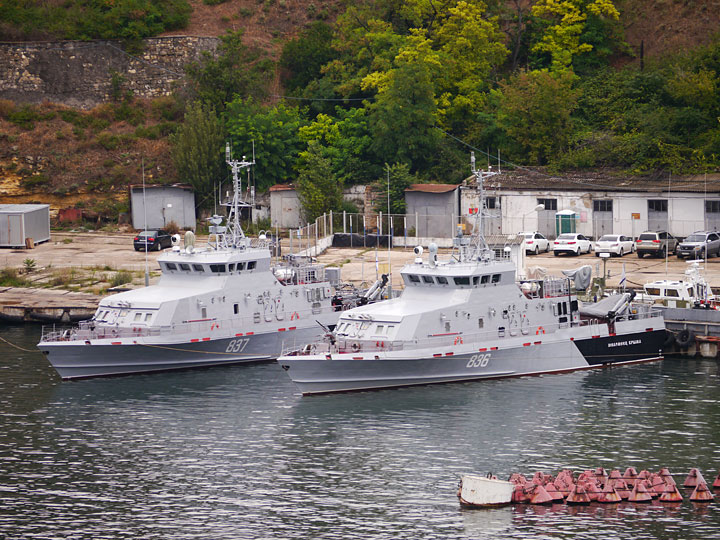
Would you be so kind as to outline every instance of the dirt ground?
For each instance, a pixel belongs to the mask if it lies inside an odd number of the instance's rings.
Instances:
[[[76,282],[84,284],[76,287],[66,283],[65,288],[104,295],[103,284],[111,279],[113,272],[126,270],[132,273],[133,286],[142,286],[144,282],[145,253],[134,251],[132,244],[133,234],[87,233],[53,233],[51,241],[38,245],[33,249],[0,249],[0,268],[14,268],[38,286],[44,285],[60,272],[72,270]],[[395,288],[400,286],[399,269],[415,257],[411,249],[395,249],[389,255],[387,249],[359,248],[332,248],[318,256],[318,262],[342,268],[342,279],[356,284],[371,283],[376,279],[376,257],[379,273],[386,273],[389,258],[393,275],[392,282]],[[640,259],[634,254],[606,259],[606,269],[609,274],[608,286],[613,287],[618,284],[624,264],[629,287],[640,287],[646,282],[664,278],[681,279],[689,263],[672,256],[667,260],[646,258]],[[559,275],[562,269],[573,269],[583,265],[592,265],[594,275],[601,275],[603,268],[603,260],[592,255],[554,257],[551,253],[526,257],[526,268],[541,267],[550,275]],[[720,289],[720,257],[704,263],[706,278],[712,287]],[[147,257],[152,283],[159,275],[158,252],[150,252]],[[32,272],[25,274],[26,259],[33,259],[35,268]],[[283,253],[289,253],[289,245],[283,245]],[[203,245],[206,239],[200,238],[198,244]],[[440,258],[445,254],[440,250]]]

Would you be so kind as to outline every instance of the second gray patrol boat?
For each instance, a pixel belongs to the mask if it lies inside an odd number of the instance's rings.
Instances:
[[[415,248],[418,257],[400,271],[405,288],[401,296],[381,303],[354,308],[342,314],[335,329],[322,340],[286,353],[277,360],[303,394],[324,393],[564,372],[661,359],[665,328],[661,314],[650,306],[632,304],[632,294],[619,294],[592,305],[581,305],[569,278],[550,278],[517,282],[515,265],[504,250],[497,253],[487,245],[481,233],[483,210],[476,214],[472,235],[455,237],[455,247],[449,261],[438,261],[436,245],[429,245],[429,258],[422,259],[423,248]],[[476,180],[480,209],[485,209],[483,183],[493,172],[476,171],[473,156],[473,170]]]

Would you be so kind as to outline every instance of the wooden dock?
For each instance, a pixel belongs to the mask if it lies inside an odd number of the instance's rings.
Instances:
[[[101,297],[88,293],[74,292],[55,289],[43,289],[6,287],[0,289],[0,322],[10,322],[15,323],[28,322],[51,323],[68,323],[90,318],[94,314]]]

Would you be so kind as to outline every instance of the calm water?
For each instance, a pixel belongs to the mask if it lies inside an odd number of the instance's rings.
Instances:
[[[657,470],[663,465],[680,474],[697,465],[712,480],[720,466],[720,395],[717,362],[668,360],[662,363],[566,375],[301,398],[279,366],[272,364],[62,383],[40,354],[20,352],[0,342],[0,539],[105,539],[368,538],[538,538],[697,539],[720,538],[720,505],[639,506],[629,505],[576,509],[565,507],[509,507],[492,510],[460,510],[456,496],[457,479],[462,472],[557,472],[560,468],[633,467]],[[39,326],[0,327],[0,336],[31,349],[39,336]]]

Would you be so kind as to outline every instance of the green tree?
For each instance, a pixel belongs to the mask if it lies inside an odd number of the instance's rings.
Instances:
[[[170,136],[171,154],[180,179],[191,184],[195,189],[197,206],[201,208],[211,207],[213,198],[215,184],[222,180],[226,173],[223,155],[225,134],[222,123],[212,106],[196,102],[189,106],[185,114],[184,121],[176,133]]]
[[[332,47],[332,28],[326,22],[316,21],[306,29],[302,30],[298,36],[284,44],[280,60],[280,66],[284,72],[283,81],[286,88],[291,91],[302,90],[312,81],[321,77],[321,68],[337,55]]]
[[[574,77],[571,72],[550,73],[543,71],[532,71],[512,76],[508,82],[501,84],[499,95],[500,108],[498,122],[518,145],[531,163],[546,164],[567,146],[569,137],[572,131],[571,114],[576,109],[579,92],[573,88]]]
[[[200,61],[188,64],[185,69],[189,80],[187,91],[191,100],[200,100],[211,104],[219,111],[224,110],[226,104],[237,96],[244,99],[249,97],[261,99],[267,95],[267,89],[273,74],[274,64],[260,49],[247,47],[242,41],[243,31],[239,30],[223,35],[216,55],[204,50]]]
[[[390,202],[389,214],[405,214],[406,210],[405,191],[412,184],[419,183],[417,176],[411,173],[407,164],[403,163],[396,163],[389,166],[386,162],[385,167],[384,176],[377,179],[373,186],[378,195],[375,200],[375,210],[379,212],[388,213],[388,186],[389,184]]]
[[[332,210],[337,211],[342,210],[343,192],[343,184],[334,176],[330,160],[325,157],[321,145],[316,141],[311,141],[307,149],[302,154],[302,160],[298,172],[296,186],[303,211],[304,217],[308,223],[314,222],[317,217]]]
[[[372,148],[378,158],[387,163],[407,163],[413,171],[423,169],[430,161],[439,141],[440,133],[436,128],[437,120],[437,108],[430,71],[425,63],[406,62],[388,74],[387,87],[379,92],[377,99],[370,107],[370,125],[372,136]]]
[[[323,155],[331,161],[334,173],[346,185],[371,182],[380,172],[379,166],[375,163],[371,148],[372,138],[369,130],[367,110],[362,108],[354,108],[347,110],[337,107],[335,117],[320,113],[313,122],[299,129],[299,137],[308,144],[313,141],[319,142],[323,149]]]
[[[569,69],[575,55],[592,51],[593,45],[580,41],[589,15],[619,19],[619,13],[611,0],[539,0],[532,8],[532,13],[545,21],[546,29],[540,41],[534,45],[533,49],[537,52],[545,52],[551,55],[552,61],[552,69],[556,71]]]
[[[306,146],[299,136],[299,129],[307,123],[305,110],[280,103],[274,106],[262,106],[252,99],[245,100],[238,98],[229,103],[224,115],[227,128],[237,155],[249,155],[254,146],[256,163],[254,170],[258,190],[264,190],[277,183],[289,183],[292,179],[299,152]]]

